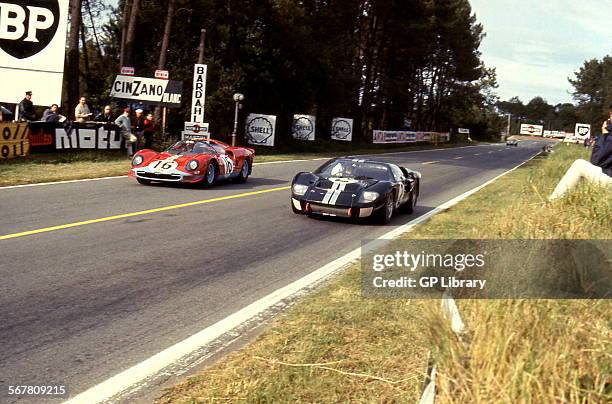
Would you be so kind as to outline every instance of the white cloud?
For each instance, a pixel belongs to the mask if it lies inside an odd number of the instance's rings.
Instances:
[[[606,11],[612,7],[612,2],[606,7],[602,6],[601,1],[587,0],[580,1],[562,0],[548,0],[533,2],[526,0],[471,0],[472,8],[487,34],[481,46],[482,58],[488,66],[497,68],[499,88],[498,93],[503,100],[517,94],[524,102],[538,95],[547,99],[549,103],[570,102],[572,88],[568,81],[587,59],[600,58],[611,52],[610,45],[612,41],[612,25]]]

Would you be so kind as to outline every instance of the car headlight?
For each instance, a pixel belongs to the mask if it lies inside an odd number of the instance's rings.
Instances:
[[[137,155],[133,158],[132,163],[133,166],[137,166],[141,164],[143,164],[142,163],[144,159],[142,155]]]
[[[197,160],[191,160],[187,163],[186,167],[188,170],[193,171],[197,169],[199,164]]]
[[[366,191],[364,191],[360,199],[361,202],[365,202],[367,203],[372,202],[379,198],[380,194],[376,192]]]
[[[304,195],[308,189],[308,187],[307,185],[299,184],[294,184],[292,188],[293,193],[296,195]]]

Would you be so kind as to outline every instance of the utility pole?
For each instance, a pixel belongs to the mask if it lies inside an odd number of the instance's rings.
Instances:
[[[201,29],[201,33],[199,47],[198,64],[203,64],[204,52],[205,47],[205,43],[206,29]]]
[[[510,136],[510,132],[511,118],[512,115],[510,114],[508,114],[507,129],[506,135],[507,137]]]

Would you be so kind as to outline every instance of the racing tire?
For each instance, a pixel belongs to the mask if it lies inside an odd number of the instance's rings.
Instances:
[[[210,162],[207,167],[206,173],[203,178],[201,183],[203,187],[207,188],[213,186],[216,176],[216,167],[214,163]]]
[[[245,183],[247,180],[249,176],[249,172],[250,168],[249,161],[247,158],[245,158],[240,172],[237,178],[236,177],[236,182],[241,183]]]
[[[145,185],[149,185],[151,184],[151,180],[139,178],[136,178],[137,182],[140,184]]]
[[[382,208],[378,210],[377,214],[377,218],[380,223],[384,224],[388,224],[393,216],[394,210],[394,206],[395,202],[393,193],[391,193],[386,199],[384,204]]]
[[[416,199],[417,199],[414,194],[414,192],[410,192],[410,196],[408,200],[402,205],[401,210],[402,213],[411,214],[414,212],[414,208],[416,205]]]

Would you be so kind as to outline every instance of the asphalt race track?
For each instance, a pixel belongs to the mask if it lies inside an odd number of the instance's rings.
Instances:
[[[73,396],[201,330],[263,296],[297,279],[359,246],[361,240],[375,238],[456,196],[479,185],[535,155],[545,142],[523,140],[518,147],[486,145],[444,150],[380,155],[376,157],[421,171],[423,177],[417,211],[412,215],[397,215],[389,226],[314,219],[295,215],[290,210],[288,188],[294,173],[316,169],[323,161],[292,162],[256,165],[247,184],[226,183],[210,189],[174,186],[141,186],[134,179],[124,178],[18,188],[0,189],[0,236],[196,201],[213,200],[206,203],[103,221],[0,240],[0,342],[0,386],[4,403],[8,385],[65,384]],[[220,200],[215,198],[277,188],[283,189]]]

